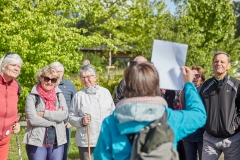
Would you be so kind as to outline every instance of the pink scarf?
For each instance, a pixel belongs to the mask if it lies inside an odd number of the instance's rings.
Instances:
[[[45,103],[46,104],[45,109],[46,110],[56,111],[56,108],[54,104],[55,104],[56,100],[56,92],[54,87],[51,91],[47,92],[45,92],[40,84],[37,85],[37,90],[39,94],[43,99]]]

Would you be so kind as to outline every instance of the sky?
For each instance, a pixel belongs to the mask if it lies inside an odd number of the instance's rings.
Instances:
[[[165,0],[165,2],[167,5],[167,9],[171,11],[171,13],[174,13],[175,11],[175,4],[170,0]]]

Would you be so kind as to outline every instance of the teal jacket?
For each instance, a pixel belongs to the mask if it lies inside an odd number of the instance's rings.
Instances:
[[[130,160],[131,149],[132,147],[126,134],[136,133],[140,131],[141,129],[155,120],[162,117],[162,116],[166,111],[168,118],[167,122],[173,131],[175,136],[174,142],[174,146],[176,149],[177,142],[204,125],[206,121],[206,114],[204,106],[196,89],[192,82],[187,82],[184,87],[186,100],[186,110],[175,111],[171,109],[167,108],[167,103],[163,98],[159,97],[144,97],[126,98],[119,102],[113,114],[109,116],[103,121],[100,133],[97,144],[94,150],[94,159],[101,160]]]

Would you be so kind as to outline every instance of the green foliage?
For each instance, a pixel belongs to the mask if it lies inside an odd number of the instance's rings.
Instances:
[[[116,88],[120,81],[123,77],[121,76],[117,77],[113,78],[115,79],[109,80],[108,79],[99,77],[97,80],[98,84],[103,87],[108,89],[112,95],[113,96],[115,92],[115,88]],[[82,89],[83,87],[82,82],[81,84],[81,79],[79,78],[74,80],[74,84],[77,90],[78,91]]]
[[[79,155],[78,148],[75,144],[75,140],[76,128],[74,127],[72,127],[71,143],[69,150],[68,159],[70,160],[74,160],[78,159],[79,160]],[[19,158],[17,145],[14,133],[11,137],[10,144],[9,152],[8,156],[8,160],[18,160]],[[21,126],[21,129],[19,133],[18,132],[20,146],[22,157],[23,160],[27,160],[28,159],[25,147],[26,145],[22,143],[24,135],[26,128],[27,127]]]
[[[59,61],[64,65],[66,72],[66,78],[71,73],[77,73],[80,67],[83,55],[77,49],[89,47],[106,46],[106,55],[110,49],[114,55],[117,51],[126,52],[131,52],[131,56],[143,55],[150,60],[151,55],[153,40],[158,39],[188,44],[187,65],[201,65],[209,76],[211,72],[211,61],[213,54],[216,50],[221,50],[226,51],[231,55],[233,63],[239,59],[239,39],[234,39],[236,17],[232,9],[233,6],[230,0],[223,1],[215,0],[175,0],[178,4],[178,10],[175,15],[165,10],[166,6],[163,0],[149,1],[150,0],[122,1],[97,0],[95,1],[84,0],[80,1],[72,0],[56,1],[50,0],[32,1],[20,0],[16,1],[6,0],[0,0],[0,54],[1,56],[10,51],[17,53],[21,56],[24,62],[19,80],[23,88],[23,93],[20,99],[19,109],[22,113],[24,109],[24,103],[26,96],[36,82],[34,77],[39,69],[55,61]],[[107,54],[103,59],[94,57],[88,58],[96,68],[100,75],[104,72],[104,64],[107,59]],[[111,91],[113,84],[101,81],[103,85],[109,87]],[[80,83],[76,82],[77,86],[81,87]],[[120,60],[116,64],[123,64]],[[233,68],[238,66],[233,65]]]
[[[82,12],[80,17],[77,13],[75,17],[79,17],[79,22],[75,25],[79,28],[86,30],[85,35],[94,35],[96,34],[101,35],[108,40],[107,46],[115,53],[119,50],[123,52],[126,51],[131,51],[133,56],[140,54],[144,55],[149,58],[150,56],[153,40],[156,33],[161,27],[155,25],[156,21],[160,21],[161,26],[164,26],[165,17],[171,14],[169,13],[165,13],[164,10],[166,6],[163,1],[150,1],[146,0],[126,1],[112,1],[104,0],[106,1],[97,0],[87,3],[91,8],[87,8],[83,5],[78,6],[83,10],[85,7],[85,12]]]
[[[79,3],[74,0],[56,1],[49,0],[39,1],[34,1],[34,5],[31,1],[22,0],[16,1],[0,0],[0,55],[4,55],[6,52],[11,51],[17,53],[22,57],[24,64],[22,68],[20,77],[18,79],[23,87],[23,93],[20,98],[19,107],[20,112],[24,112],[24,103],[26,96],[36,82],[35,80],[35,76],[38,70],[44,66],[56,61],[62,62],[66,70],[66,74],[77,71],[80,66],[80,61],[83,56],[75,51],[78,46],[86,46],[103,43],[101,37],[97,36],[92,36],[86,37],[80,34],[82,30],[77,28],[67,27],[76,22],[76,19],[72,18],[73,19],[68,18],[70,15],[70,11],[76,11],[76,7]]]
[[[237,42],[238,40],[234,39],[235,29],[234,31],[234,26],[236,18],[233,12],[232,7],[232,3],[228,0],[224,1],[214,0],[209,1],[205,0],[185,0],[180,3],[178,0],[179,6],[178,11],[172,26],[169,26],[173,32],[177,33],[177,37],[171,37],[171,40],[182,43],[188,44],[187,64],[188,66],[195,65],[201,65],[205,70],[208,77],[211,72],[211,63],[213,55],[215,51],[220,50],[226,51],[232,56],[232,61],[236,61],[239,57],[235,52],[239,52],[239,45]],[[233,45],[237,45],[234,48],[230,49]]]
[[[237,17],[235,27],[236,30],[235,37],[236,38],[240,36],[240,2],[238,1],[233,1],[233,5],[234,3],[233,8],[234,12]]]
[[[97,53],[86,53],[88,54],[83,54],[83,60],[86,59],[90,60],[90,62],[93,66],[102,67],[106,66],[107,65],[106,58],[104,56],[100,57],[101,56]]]

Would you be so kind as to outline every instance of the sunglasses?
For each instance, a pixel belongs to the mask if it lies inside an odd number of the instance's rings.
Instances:
[[[43,75],[44,82],[48,82],[51,81],[51,83],[56,83],[58,79],[56,78],[52,78],[52,79],[48,77],[44,76]]]
[[[15,53],[9,52],[7,52],[4,57],[3,59],[4,59],[9,55],[13,55]]]
[[[200,74],[196,74],[193,76],[197,79],[201,77]]]

